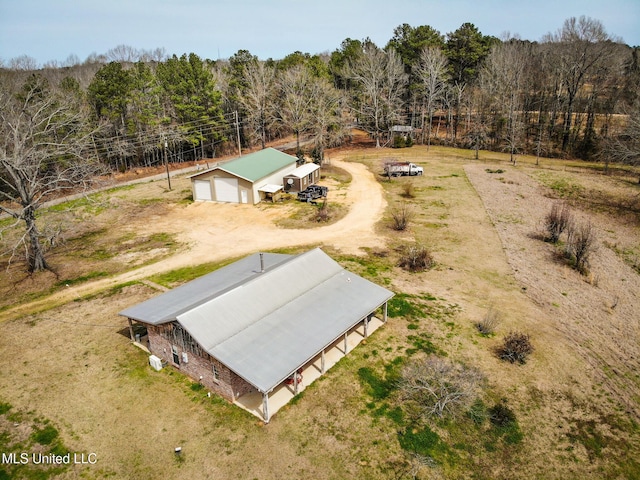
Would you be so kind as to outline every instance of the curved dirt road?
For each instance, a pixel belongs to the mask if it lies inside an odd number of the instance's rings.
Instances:
[[[194,203],[185,208],[177,209],[169,215],[159,219],[153,219],[153,230],[176,232],[179,240],[187,244],[187,248],[166,259],[108,278],[72,287],[43,299],[14,307],[2,313],[0,320],[15,318],[30,312],[60,305],[81,297],[101,291],[126,282],[144,279],[152,275],[187,266],[218,261],[259,251],[285,247],[318,244],[329,245],[345,253],[357,254],[362,253],[361,247],[378,247],[384,242],[375,232],[375,225],[381,217],[386,206],[382,187],[364,164],[344,162],[332,159],[332,164],[351,173],[352,180],[346,192],[346,203],[350,209],[345,217],[331,225],[309,229],[285,229],[275,226],[274,221],[281,213],[279,209],[259,208],[251,205],[206,203]]]

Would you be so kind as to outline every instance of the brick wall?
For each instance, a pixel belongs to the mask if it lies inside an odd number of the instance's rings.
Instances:
[[[161,358],[194,380],[203,384],[206,388],[228,400],[232,401],[242,395],[256,389],[224,365],[204,351],[199,355],[191,351],[184,352],[183,346],[174,344],[168,337],[172,337],[166,333],[172,328],[170,324],[156,326],[148,325],[149,349],[151,353]],[[172,351],[173,346],[177,346],[179,363],[175,363]],[[214,378],[214,364],[218,373],[218,380]],[[185,353],[188,361],[184,363],[183,354]]]

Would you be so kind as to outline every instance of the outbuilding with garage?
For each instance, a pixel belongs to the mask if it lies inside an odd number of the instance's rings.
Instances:
[[[284,177],[296,169],[297,158],[272,148],[267,148],[232,160],[191,176],[193,197],[195,201],[210,201],[255,204],[266,198],[271,198],[274,194],[283,189],[282,181]]]

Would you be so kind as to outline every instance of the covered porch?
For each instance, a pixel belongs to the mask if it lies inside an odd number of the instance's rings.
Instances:
[[[257,390],[238,397],[233,403],[251,413],[260,419],[268,423],[272,415],[291,401],[294,396],[301,392],[349,353],[372,333],[386,323],[386,304],[385,302],[383,320],[373,316],[360,322],[353,328],[337,339],[310,361],[301,367],[301,381],[294,374],[293,383],[283,382],[265,395]]]

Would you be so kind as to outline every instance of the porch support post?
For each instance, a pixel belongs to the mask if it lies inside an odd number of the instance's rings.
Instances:
[[[364,318],[364,338],[368,338],[368,324],[369,316],[368,316]]]
[[[297,395],[298,393],[298,374],[297,369],[294,373],[294,395]]]
[[[321,355],[321,374],[324,374],[325,372],[325,351],[323,348]]]
[[[268,393],[263,393],[263,418],[266,423],[269,423],[270,417],[269,413],[268,400]]]
[[[383,317],[383,323],[385,323],[387,322],[388,310],[388,302],[385,302],[384,306]]]
[[[348,333],[347,331],[344,335],[344,355],[348,354],[347,353],[347,341]]]
[[[135,337],[134,335],[132,319],[130,318],[128,318],[128,322],[129,328],[130,338],[133,343],[135,341]]]

